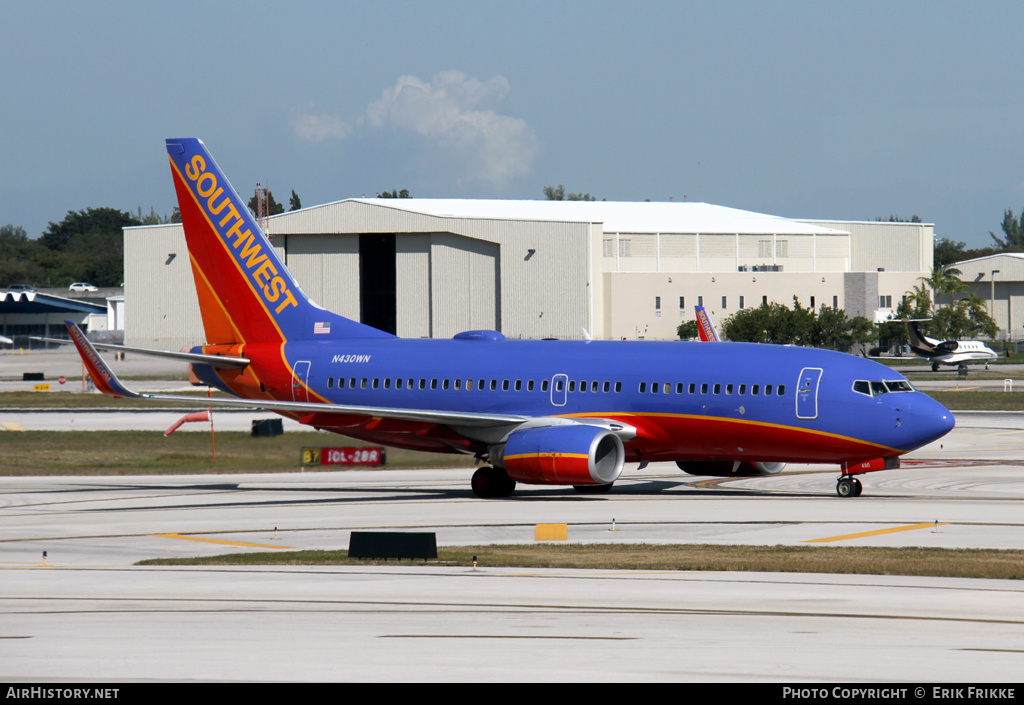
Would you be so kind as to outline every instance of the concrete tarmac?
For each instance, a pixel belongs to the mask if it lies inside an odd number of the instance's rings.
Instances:
[[[835,467],[791,466],[778,476],[735,480],[684,476],[673,465],[629,466],[611,494],[582,496],[566,488],[522,487],[508,500],[478,501],[468,489],[471,470],[373,471],[216,476],[0,478],[0,679],[11,681],[619,681],[1015,683],[1024,665],[1024,585],[1022,581],[681,571],[521,570],[480,565],[477,570],[410,563],[381,567],[163,568],[135,566],[144,558],[345,547],[353,530],[434,531],[440,546],[533,542],[537,523],[566,523],[570,542],[942,547],[1024,548],[1024,414],[957,413],[957,429],[940,441],[907,456],[900,470],[865,475],[863,497],[842,499],[835,496]],[[131,425],[150,415],[135,413],[104,418],[105,427]],[[68,414],[59,414],[46,423],[60,428]],[[79,430],[91,414],[75,414]]]
[[[0,680],[513,681],[1011,682],[1018,680],[1024,652],[1024,585],[1021,581],[794,574],[460,568],[402,562],[388,567],[157,568],[132,565],[143,558],[305,548],[346,548],[352,530],[434,530],[440,545],[533,543],[536,523],[567,523],[569,542],[801,545],[1024,548],[1024,476],[1020,464],[1024,433],[1018,414],[970,414],[941,442],[917,452],[898,470],[864,476],[864,496],[840,500],[834,493],[836,471],[826,466],[792,466],[776,477],[730,480],[685,476],[668,463],[629,469],[608,495],[578,495],[569,488],[521,487],[510,500],[481,501],[469,492],[469,470],[363,471],[232,476],[0,478]]]

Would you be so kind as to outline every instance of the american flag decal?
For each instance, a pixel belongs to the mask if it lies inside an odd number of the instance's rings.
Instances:
[[[314,322],[314,334],[329,334],[331,325],[330,322]]]

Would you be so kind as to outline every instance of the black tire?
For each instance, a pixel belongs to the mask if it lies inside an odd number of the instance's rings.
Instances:
[[[606,483],[608,484],[590,485],[574,485],[574,490],[583,494],[601,494],[608,493],[611,489],[614,483]]]
[[[852,479],[848,477],[844,477],[837,481],[837,494],[841,497],[848,497],[855,496],[855,486]]]
[[[472,475],[471,486],[473,492],[477,497],[486,499],[512,496],[516,486],[515,480],[511,479],[505,471],[497,468],[489,467],[481,467]]]

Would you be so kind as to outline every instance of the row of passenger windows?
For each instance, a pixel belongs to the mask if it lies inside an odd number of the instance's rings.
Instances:
[[[767,384],[762,386],[758,384],[749,385],[728,383],[724,384],[719,383],[711,384],[702,382],[699,386],[699,393],[705,395],[709,393],[716,395],[722,394],[729,395],[747,395],[749,390],[750,396],[771,396],[774,390],[774,395],[781,396],[785,395],[785,385],[777,385]],[[649,388],[646,382],[639,382],[639,392],[655,394],[660,393],[668,394],[672,393],[673,387],[672,383],[651,382]],[[692,382],[687,385],[681,382],[674,385],[675,394],[698,394],[698,384]]]
[[[337,378],[337,389],[382,389],[457,390],[524,391],[533,392],[538,386],[534,380],[461,379],[391,378],[353,378]],[[758,396],[785,395],[785,385],[734,384],[682,383],[639,382],[638,393],[669,394],[674,390],[676,394],[703,394],[747,395]],[[554,379],[554,391],[560,393],[566,390],[571,393],[621,393],[623,382]],[[540,392],[547,393],[550,387],[550,380],[542,380],[539,384]],[[328,390],[335,387],[335,378],[329,377],[327,381]]]
[[[858,393],[873,397],[890,392],[911,392],[915,390],[911,384],[906,380],[874,381],[856,380],[853,385],[853,390]]]
[[[460,379],[390,378],[347,378],[337,378],[337,388],[362,389],[400,389],[461,390],[524,391],[532,392],[539,388],[535,380]],[[619,393],[622,389],[622,382],[569,380],[567,384],[569,392],[611,392]],[[566,390],[566,381],[558,378],[554,383],[555,391],[560,392]],[[546,393],[550,388],[550,380],[542,380],[539,384],[540,391]],[[328,390],[334,388],[335,378],[329,377],[327,381]]]

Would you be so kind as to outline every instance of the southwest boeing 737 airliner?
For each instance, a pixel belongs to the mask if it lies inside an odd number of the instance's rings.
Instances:
[[[953,415],[898,374],[870,360],[827,350],[735,343],[508,340],[498,331],[470,330],[448,339],[402,339],[323,309],[307,298],[199,139],[167,139],[167,148],[207,339],[190,353],[119,348],[189,360],[203,382],[240,398],[211,400],[218,404],[270,409],[316,428],[382,444],[425,451],[468,454],[487,464],[472,476],[472,490],[480,497],[508,497],[518,482],[575,486],[580,491],[607,491],[627,464],[674,460],[687,473],[717,476],[775,474],[787,463],[834,463],[840,467],[837,489],[840,496],[856,496],[863,487],[854,475],[898,466],[898,456],[942,437],[954,427]],[[67,326],[98,388],[113,396],[200,402],[194,398],[133,392],[119,382],[75,323]]]

